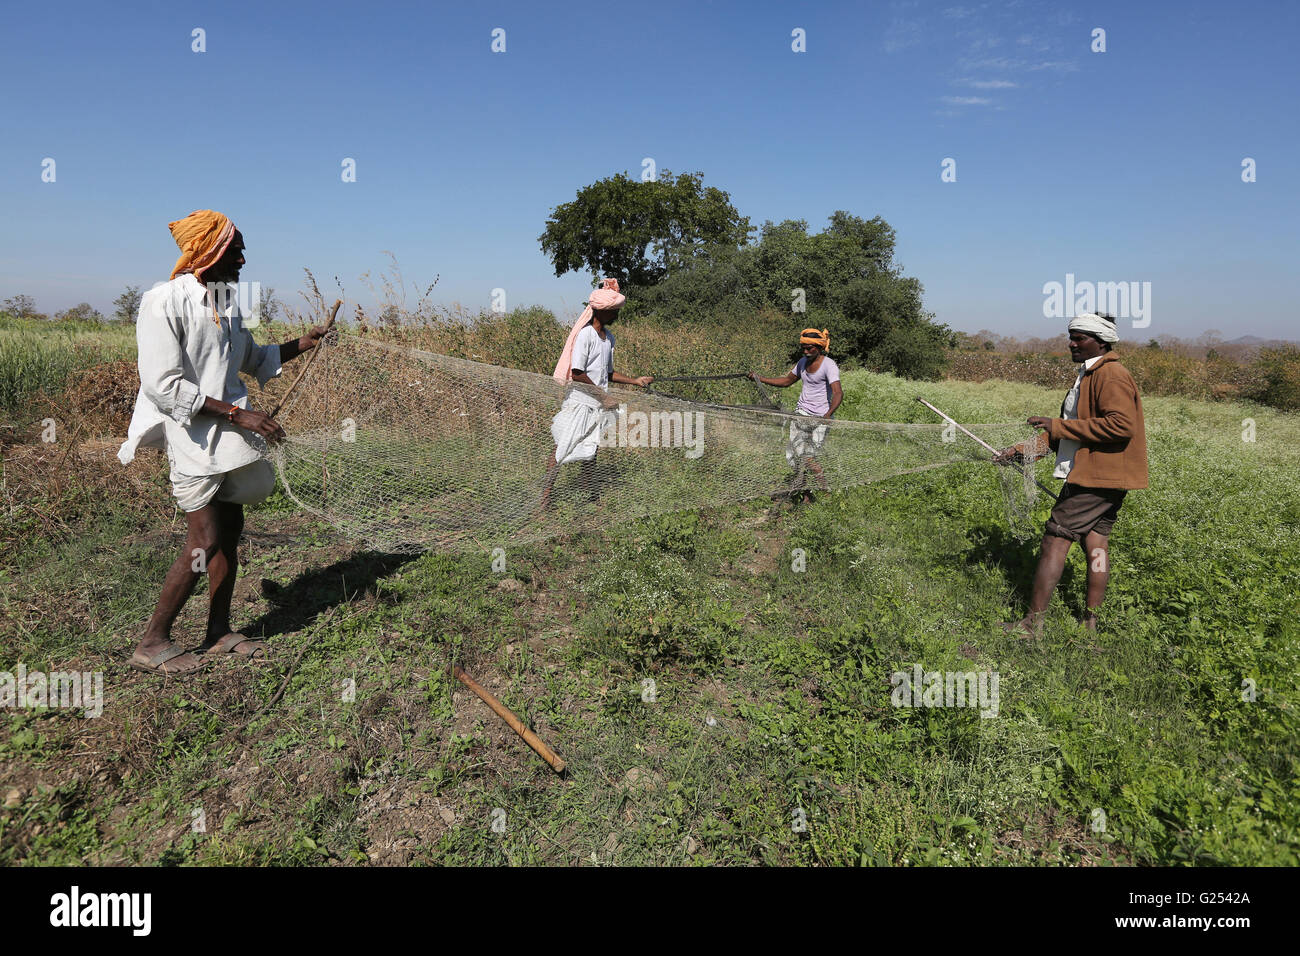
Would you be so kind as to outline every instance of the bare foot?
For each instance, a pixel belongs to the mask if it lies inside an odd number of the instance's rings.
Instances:
[[[1097,629],[1098,620],[1095,612],[1090,610],[1086,612],[1081,621],[1082,626],[1089,631],[1095,632]]]

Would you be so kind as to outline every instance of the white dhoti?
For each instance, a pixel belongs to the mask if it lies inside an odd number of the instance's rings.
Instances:
[[[572,395],[565,399],[559,411],[552,420],[551,432],[556,444],[555,456],[557,464],[595,459],[603,430],[613,427],[617,420],[615,412],[593,404],[584,397]]]
[[[268,460],[259,459],[228,472],[212,475],[193,476],[178,472],[173,459],[170,475],[173,493],[180,508],[187,513],[199,510],[215,500],[245,505],[257,504],[265,500],[275,488],[276,478],[274,469]]]
[[[791,467],[797,467],[803,459],[815,457],[824,445],[828,431],[828,426],[825,419],[801,410],[798,415],[806,417],[807,421],[795,419],[790,422],[789,441],[786,450],[786,458]]]

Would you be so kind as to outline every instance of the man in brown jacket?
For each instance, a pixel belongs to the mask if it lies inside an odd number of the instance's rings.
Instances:
[[[1082,364],[1076,382],[1067,395],[1059,418],[1031,417],[1027,423],[1043,432],[1032,440],[999,452],[994,460],[1001,463],[1026,456],[1040,458],[1050,449],[1058,454],[1054,476],[1066,481],[1046,526],[1026,617],[1003,626],[1009,631],[1040,635],[1043,617],[1063,570],[1072,543],[1079,542],[1085,550],[1088,565],[1085,627],[1096,629],[1096,609],[1102,604],[1109,579],[1108,539],[1127,491],[1148,487],[1148,467],[1143,410],[1135,381],[1111,350],[1119,337],[1112,317],[1085,312],[1069,322],[1069,344],[1072,361]]]

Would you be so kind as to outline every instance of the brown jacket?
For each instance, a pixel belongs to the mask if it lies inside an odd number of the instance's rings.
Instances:
[[[1106,352],[1082,377],[1076,419],[1052,418],[1047,434],[1052,449],[1056,450],[1062,438],[1072,438],[1081,443],[1067,480],[1073,486],[1134,490],[1148,487],[1148,464],[1143,410],[1135,381],[1114,352]]]

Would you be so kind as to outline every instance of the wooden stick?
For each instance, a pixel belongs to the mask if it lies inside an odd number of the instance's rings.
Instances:
[[[269,413],[269,417],[274,419],[282,409],[299,384],[319,352],[323,337],[318,342],[300,372],[275,408]],[[334,303],[325,326],[326,331],[332,328],[337,314],[342,304],[341,298]]]
[[[933,405],[917,395],[916,400],[934,412],[991,452],[997,455],[997,450]]]
[[[481,699],[499,716],[540,756],[558,773],[564,773],[566,766],[565,762],[548,747],[535,733],[528,729],[518,717],[501,703],[497,698],[475,681],[458,666],[453,666],[452,674]]]
[[[999,451],[993,447],[936,407],[919,396],[915,399],[947,421],[983,447],[996,455]],[[1058,500],[1058,495],[1040,481],[1035,480],[1036,485],[1054,499]]]

